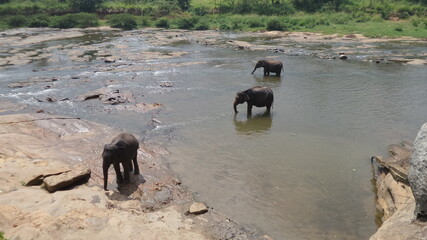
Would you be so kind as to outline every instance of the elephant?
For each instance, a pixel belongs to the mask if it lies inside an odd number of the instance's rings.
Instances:
[[[256,65],[252,73],[250,74],[253,74],[256,70],[258,68],[263,67],[264,69],[264,76],[269,76],[270,74],[270,72],[274,72],[276,75],[280,77],[281,71],[283,71],[283,64],[281,61],[275,60],[259,60]]]
[[[116,182],[119,184],[123,182],[128,184],[130,181],[130,177],[129,172],[133,170],[134,166],[134,174],[139,174],[139,169],[137,159],[137,151],[139,147],[139,143],[137,139],[132,134],[126,133],[121,133],[112,139],[111,143],[105,145],[102,155],[103,159],[103,164],[104,188],[107,192],[108,174],[108,170],[111,164],[113,164],[116,174]],[[124,171],[124,180],[120,170],[120,163],[122,164]],[[133,166],[131,165],[133,160]]]
[[[274,100],[273,92],[270,88],[266,87],[256,86],[241,92],[237,92],[233,106],[234,107],[234,111],[237,115],[238,111],[237,110],[237,105],[242,103],[247,102],[247,114],[250,115],[252,114],[252,106],[260,107],[264,107],[264,105],[267,109],[268,114],[269,112]]]

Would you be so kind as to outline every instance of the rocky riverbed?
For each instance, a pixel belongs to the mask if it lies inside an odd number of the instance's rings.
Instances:
[[[393,39],[371,39],[355,34],[344,36],[306,33],[265,32],[235,34],[216,31],[200,31],[146,29],[124,32],[108,28],[59,30],[51,29],[19,29],[2,32],[0,38],[0,70],[36,62],[47,63],[45,68],[39,67],[33,69],[36,76],[8,83],[6,88],[15,89],[34,87],[48,91],[61,86],[61,95],[34,96],[28,103],[0,102],[0,131],[4,137],[0,140],[0,215],[0,229],[9,239],[51,239],[55,238],[74,239],[82,235],[92,238],[99,238],[156,239],[271,239],[257,231],[238,224],[211,208],[201,215],[187,214],[195,200],[159,157],[168,153],[164,147],[142,143],[138,155],[142,175],[133,177],[132,184],[120,189],[114,183],[115,176],[110,169],[110,192],[102,191],[101,151],[103,145],[122,130],[75,117],[51,115],[49,108],[34,107],[31,102],[73,105],[93,101],[88,105],[92,112],[112,113],[117,112],[134,112],[142,114],[145,124],[150,124],[154,127],[162,123],[156,118],[156,112],[166,107],[162,102],[146,102],[143,97],[133,95],[131,91],[115,88],[118,84],[141,77],[136,72],[165,70],[204,63],[196,59],[184,62],[169,62],[165,65],[154,61],[160,59],[173,59],[186,55],[185,51],[166,51],[161,47],[192,43],[221,48],[228,48],[234,51],[268,51],[290,56],[303,55],[339,61],[344,52],[348,60],[366,61],[375,64],[425,64],[425,52],[409,53],[392,51],[378,55],[375,44],[398,42],[413,45],[426,45],[426,40],[409,38]],[[37,186],[24,186],[32,176],[72,170],[78,166],[92,171],[88,182],[51,193]],[[94,83],[93,76],[108,72],[122,74],[120,79],[106,79],[94,91],[65,94],[64,89],[75,89],[84,84]],[[52,72],[87,69],[85,62],[98,61],[89,68],[91,74],[59,75],[52,76]],[[50,42],[76,38],[80,40],[61,47],[62,53],[57,53],[58,46]],[[168,93],[168,89],[174,85],[170,82],[160,82],[159,94]],[[144,43],[151,48],[137,48],[131,39],[144,38]],[[107,41],[117,36],[128,39],[120,42]],[[391,218],[393,211],[385,210],[383,215]],[[70,61],[74,63],[63,67],[63,61]],[[411,200],[405,200],[405,206],[410,206]],[[145,136],[137,136],[141,141]]]

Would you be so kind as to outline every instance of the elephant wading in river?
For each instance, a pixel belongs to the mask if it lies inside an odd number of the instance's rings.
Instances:
[[[267,112],[269,112],[274,100],[273,92],[270,88],[266,87],[264,87],[256,86],[241,92],[238,92],[235,98],[234,104],[233,105],[235,113],[238,113],[237,109],[237,105],[242,103],[247,102],[247,114],[250,115],[252,114],[252,106],[261,107],[265,107],[267,108]]]
[[[108,170],[111,164],[113,165],[116,173],[116,182],[119,184],[123,182],[128,184],[130,181],[130,177],[129,172],[133,170],[134,166],[134,174],[139,174],[139,169],[137,161],[137,151],[139,147],[139,143],[137,139],[131,134],[127,133],[122,133],[115,137],[114,137],[111,143],[105,145],[102,155],[103,159],[104,190],[108,191],[107,190],[108,176]],[[120,170],[120,163],[122,164],[124,171],[124,180]],[[131,165],[133,160],[133,166]]]
[[[281,72],[283,69],[283,64],[281,61],[275,60],[259,60],[256,65],[252,73],[250,74],[253,74],[256,70],[258,68],[263,67],[264,69],[264,76],[269,76],[270,74],[270,72],[272,72],[276,74],[276,76],[280,76]]]

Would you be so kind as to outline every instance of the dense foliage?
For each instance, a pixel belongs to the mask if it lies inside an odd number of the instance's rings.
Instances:
[[[347,33],[361,33],[370,36],[399,36],[406,35],[418,37],[427,37],[427,0],[190,0],[36,0],[0,0],[0,28],[29,27],[55,27],[60,28],[97,26],[101,23],[124,29],[131,29],[139,27],[154,27],[204,30],[210,29],[229,30],[262,30],[311,31]]]

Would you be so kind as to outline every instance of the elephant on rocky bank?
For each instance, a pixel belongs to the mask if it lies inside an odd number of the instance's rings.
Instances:
[[[247,114],[250,115],[252,114],[252,106],[261,107],[266,107],[267,109],[268,114],[269,112],[274,100],[273,92],[270,88],[266,87],[256,86],[241,92],[238,92],[236,95],[235,100],[233,105],[235,113],[238,113],[237,109],[237,105],[242,103],[247,102]]]
[[[137,151],[139,147],[139,143],[137,139],[131,134],[127,133],[122,133],[115,137],[114,137],[111,143],[105,145],[102,155],[103,159],[103,164],[104,188],[107,192],[108,176],[108,170],[111,164],[113,165],[116,173],[116,182],[119,184],[123,182],[128,184],[130,181],[130,177],[129,172],[134,170],[134,174],[139,174],[139,169],[137,161]],[[121,173],[120,168],[120,163],[122,164],[124,171],[124,180]],[[131,165],[133,160],[133,166]]]
[[[263,67],[264,69],[264,76],[269,76],[271,71],[272,72],[274,73],[277,74],[275,75],[280,77],[280,75],[283,70],[283,64],[281,61],[275,60],[259,60],[256,65],[252,73],[250,74],[253,74],[256,70],[258,68]]]

